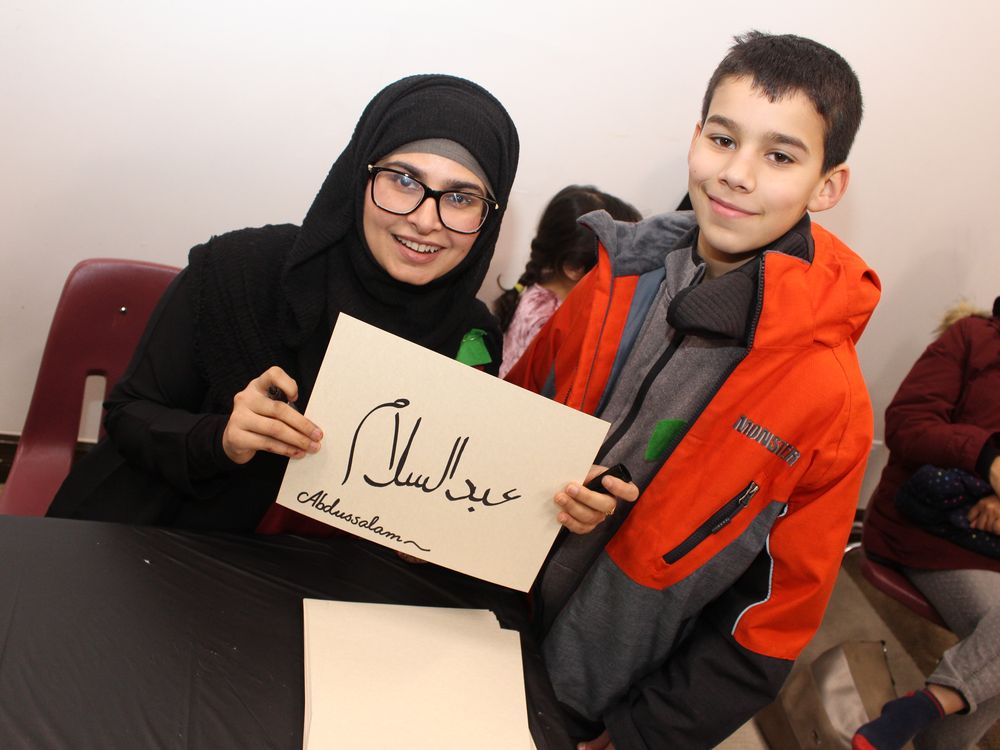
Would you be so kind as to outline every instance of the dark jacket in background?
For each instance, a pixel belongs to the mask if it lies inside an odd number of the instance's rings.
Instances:
[[[946,468],[956,468],[981,475],[996,452],[1000,438],[1000,319],[971,316],[954,323],[926,349],[907,375],[886,412],[885,436],[890,457],[867,510],[863,542],[866,551],[891,562],[922,569],[979,569],[1000,570],[1000,561],[965,549],[917,527],[902,517],[893,503],[898,490],[915,471],[925,464]]]

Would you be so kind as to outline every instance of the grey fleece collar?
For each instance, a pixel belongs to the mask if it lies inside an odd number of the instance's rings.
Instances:
[[[759,252],[751,261],[714,279],[705,279],[684,289],[675,296],[668,309],[667,320],[675,330],[705,337],[730,339],[745,345],[749,342],[751,325],[756,318],[756,306],[762,292],[763,280],[760,275],[763,253],[774,252],[793,256],[811,262],[814,251],[809,215],[805,215],[792,229]],[[697,253],[697,228],[691,233],[690,246],[696,262],[702,262]]]
[[[746,345],[760,291],[761,256],[765,253],[776,252],[812,261],[814,250],[810,219],[807,213],[797,224],[784,235],[762,249],[753,260],[715,279],[705,279],[699,274],[694,284],[676,294],[668,311],[668,321],[675,330],[707,337],[730,339]],[[604,210],[583,215],[578,221],[592,230],[609,253],[615,276],[636,275],[662,268],[667,253],[688,251],[694,264],[704,263],[697,252],[698,228],[693,211],[672,212],[655,216],[638,223],[616,222]]]

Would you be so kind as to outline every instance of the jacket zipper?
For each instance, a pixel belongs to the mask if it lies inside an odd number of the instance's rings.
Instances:
[[[595,460],[596,463],[601,463],[612,447],[623,437],[639,414],[645,398],[653,382],[675,353],[685,338],[685,334],[677,332],[671,340],[669,344],[645,376],[625,418],[618,427],[604,442]]]
[[[718,532],[731,522],[734,517],[747,506],[759,490],[759,485],[752,480],[738,495],[730,500],[704,522],[680,544],[663,556],[664,561],[670,564],[676,563],[710,535]]]
[[[758,275],[758,294],[748,336],[744,354],[724,372],[716,384],[698,406],[693,413],[691,420],[673,436],[670,442],[665,448],[665,452],[668,457],[701,415],[729,377],[742,362],[751,350],[755,336],[763,303],[763,291],[765,256],[762,254]],[[614,435],[606,439],[595,461],[599,463],[614,444],[612,438],[619,439],[624,434],[624,430],[616,430]],[[628,424],[636,418],[647,388],[644,380],[645,390],[641,388],[640,393],[630,410]],[[672,342],[667,351],[672,355],[672,350],[677,351]],[[678,347],[681,342],[677,341]]]

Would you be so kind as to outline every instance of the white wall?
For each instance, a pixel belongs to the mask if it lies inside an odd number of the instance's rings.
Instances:
[[[190,246],[231,228],[300,220],[369,97],[387,82],[414,72],[451,72],[481,82],[504,102],[518,125],[522,142],[520,170],[484,299],[495,297],[497,274],[509,285],[519,275],[540,209],[551,194],[569,182],[592,182],[631,201],[647,214],[673,208],[686,189],[685,154],[707,79],[735,33],[753,28],[811,36],[839,50],[858,71],[866,100],[866,116],[852,155],[853,179],[842,204],[819,218],[875,266],[884,283],[884,299],[861,344],[862,362],[873,396],[881,436],[882,413],[904,373],[928,341],[940,312],[963,295],[986,307],[1000,291],[995,186],[1000,167],[995,132],[1000,113],[995,77],[1000,6],[987,0],[808,3],[797,0],[560,2],[512,0],[462,3],[385,0],[343,10],[328,0],[156,2],[34,0],[0,5],[0,383],[0,433],[20,432],[50,318],[65,275],[79,258],[98,256],[132,257],[183,265]]]

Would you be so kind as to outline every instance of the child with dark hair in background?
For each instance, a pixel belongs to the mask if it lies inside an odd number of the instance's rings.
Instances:
[[[531,254],[525,269],[514,288],[505,291],[495,302],[494,308],[504,334],[502,362],[499,373],[502,378],[517,361],[532,339],[553,314],[578,281],[597,263],[597,250],[594,235],[576,221],[584,214],[603,208],[616,220],[636,222],[644,218],[635,207],[592,186],[570,185],[557,192],[544,210],[531,246]]]

